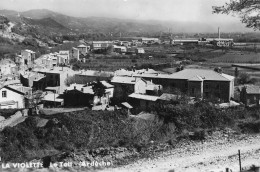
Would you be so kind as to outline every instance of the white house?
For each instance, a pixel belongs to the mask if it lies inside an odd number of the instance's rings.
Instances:
[[[136,48],[135,50],[136,54],[144,54],[145,52],[146,51],[142,48]]]
[[[134,89],[134,93],[139,94],[154,94],[158,93],[159,90],[162,90],[162,86],[160,85],[155,84],[151,81],[153,80],[149,81],[143,79],[138,80],[135,84]]]
[[[25,108],[25,97],[24,99],[25,93],[21,91],[19,91],[8,86],[5,86],[0,89],[0,109],[18,108]]]
[[[90,48],[90,46],[87,46],[83,44],[80,45],[76,48],[78,49],[80,54],[85,55],[87,54]]]
[[[11,75],[17,74],[17,70],[16,65],[12,60],[8,59],[4,59],[0,61],[0,74],[1,76],[10,74]]]
[[[78,48],[72,47],[71,52],[71,59],[74,59],[79,60],[79,58],[80,52]]]
[[[34,59],[35,61],[35,52],[25,49],[27,50],[22,50],[21,53],[21,55],[16,57],[16,62],[20,64],[22,66],[26,66],[31,67],[31,64],[32,66]]]

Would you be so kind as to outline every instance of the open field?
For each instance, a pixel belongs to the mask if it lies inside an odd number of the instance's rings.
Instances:
[[[174,58],[169,57],[165,58],[150,58],[152,59],[145,58],[141,58],[137,59],[133,58],[117,58],[119,59],[111,58],[107,58],[103,57],[98,59],[89,60],[85,63],[80,63],[80,67],[84,69],[102,70],[111,71],[112,71],[123,68],[127,68],[133,66],[138,66],[151,64],[154,65],[158,64],[162,64],[166,63],[166,64],[170,65],[174,62]]]
[[[239,53],[235,54],[228,53],[221,56],[217,57],[216,57],[212,59],[209,59],[210,62],[217,62],[234,63],[260,63],[260,53],[243,53],[237,54]]]

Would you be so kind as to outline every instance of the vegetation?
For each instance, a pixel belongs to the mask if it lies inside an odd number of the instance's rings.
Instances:
[[[192,139],[204,139],[207,132],[219,128],[232,128],[238,132],[244,132],[255,133],[260,131],[259,122],[260,118],[258,109],[231,108],[227,109],[219,109],[210,103],[205,101],[199,101],[194,104],[188,104],[188,99],[184,96],[180,96],[179,100],[166,103],[158,103],[155,107],[151,107],[152,111],[156,112],[159,120],[153,121],[149,125],[144,121],[139,121],[137,126],[137,121],[127,117],[127,112],[123,111],[116,111],[112,112],[106,111],[95,111],[87,110],[79,112],[74,112],[54,115],[50,116],[30,117],[24,122],[13,128],[5,128],[0,134],[0,152],[2,157],[2,161],[22,161],[40,158],[62,152],[67,152],[84,149],[90,150],[101,147],[115,147],[119,146],[133,148],[140,150],[147,145],[150,139],[159,143],[172,140],[173,138],[178,138],[189,137]],[[49,120],[45,126],[41,127],[36,126],[43,119]],[[195,132],[193,136],[189,136],[188,132]]]
[[[260,29],[260,22],[259,24],[260,14],[259,10],[260,8],[260,3],[259,1],[249,0],[233,0],[223,6],[215,7],[213,7],[213,12],[216,13],[228,14],[232,13],[233,14],[238,15],[242,22],[246,24],[246,27],[252,28],[256,30]]]
[[[249,74],[245,73],[240,73],[237,79],[237,83],[240,84],[255,84],[257,80],[253,78],[251,78],[251,76]]]

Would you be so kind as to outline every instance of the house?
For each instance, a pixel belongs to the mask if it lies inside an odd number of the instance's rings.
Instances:
[[[182,92],[192,97],[202,97],[207,99],[214,98],[218,99],[225,102],[229,102],[234,96],[234,77],[226,74],[207,69],[185,69],[178,72],[171,74],[143,74],[135,75],[135,77],[141,77],[147,80],[151,80],[152,79],[155,84],[161,84],[165,88],[169,87],[170,88],[174,88],[178,89]]]
[[[93,86],[98,83],[96,82],[94,82],[86,84],[72,84],[65,90],[64,95],[64,106],[70,107],[79,106],[92,106],[103,105],[107,105],[110,103],[110,99],[113,98],[114,92],[114,86],[105,81],[100,81],[100,82],[104,88],[105,93],[103,96],[99,97],[96,95],[93,89]]]
[[[121,41],[118,43],[122,46],[126,47],[130,47],[131,46],[131,42],[127,41]]]
[[[160,42],[159,38],[141,38],[142,39],[140,41],[144,44],[159,43],[160,43]]]
[[[0,76],[2,77],[6,75],[17,75],[18,73],[18,68],[14,62],[12,60],[8,59],[2,59],[0,62]]]
[[[119,104],[121,104],[121,102],[128,101],[128,96],[132,93],[134,93],[134,87],[137,80],[140,80],[140,78],[131,77],[123,76],[114,76],[111,80],[111,82],[114,86],[115,88],[114,93],[114,97],[116,102],[114,103]]]
[[[144,54],[145,52],[146,51],[142,48],[136,48],[135,51],[136,54]]]
[[[30,50],[26,49],[27,50],[22,50],[21,53],[21,55],[16,56],[16,61],[15,61],[20,67],[21,68],[31,68],[35,59],[35,52],[34,52]]]
[[[256,85],[241,85],[243,86],[238,86],[237,89],[238,90],[240,94],[239,99],[240,97],[240,102],[241,102],[247,106],[255,105],[259,106],[260,94],[260,87]]]
[[[80,52],[78,48],[72,47],[71,52],[71,57],[70,55],[71,59],[69,60],[74,59],[79,60],[79,58]]]
[[[42,97],[43,106],[46,107],[52,107],[63,106],[64,102],[64,101],[60,94],[55,93],[51,92],[46,92],[43,98]]]
[[[48,68],[53,68],[51,67],[58,66],[68,64],[69,64],[69,59],[70,61],[69,57],[70,59],[69,51],[60,51],[59,53],[57,52],[47,54],[40,58],[39,58],[36,60],[35,61],[36,64],[41,65]]]
[[[66,88],[66,81],[70,76],[74,76],[77,72],[72,70],[71,68],[65,67],[54,67],[49,69],[47,68],[39,69],[35,69],[32,71],[43,74],[46,76],[46,87],[55,87],[59,86],[59,93],[63,93]]]
[[[63,59],[63,63],[65,64],[69,64],[70,56],[70,55],[69,51],[64,50],[66,51],[62,50],[64,51],[59,51],[59,56]]]
[[[148,95],[142,94],[133,93],[128,96],[133,99],[132,101],[130,100],[131,105],[135,106],[133,107],[138,107],[142,109],[143,110],[147,110],[156,104],[156,101],[160,98],[157,96]]]
[[[42,59],[42,64],[44,64],[47,68],[51,68],[55,66],[58,66],[59,62],[59,60],[58,53],[51,53],[47,55],[45,55]]]
[[[91,49],[94,50],[104,50],[108,48],[108,47],[113,45],[113,42],[111,41],[93,41],[92,44]]]
[[[212,44],[219,47],[229,47],[233,45],[233,39],[228,39],[220,38],[216,38],[214,39],[212,40],[214,41],[211,41]]]
[[[26,71],[22,71],[21,73],[20,71],[20,79],[23,86],[30,87],[34,89],[35,90],[44,90],[44,89],[46,86],[46,76],[43,74],[35,72]]]
[[[6,85],[0,88],[0,109],[7,109],[14,108],[18,108],[20,109],[25,108],[26,104],[25,96],[31,94],[31,89],[22,86],[18,86],[12,85],[13,86]]]
[[[127,52],[127,48],[125,46],[121,46],[113,45],[114,51],[118,53],[126,53]]]
[[[160,92],[162,90],[162,86],[160,85],[155,84],[151,81],[144,80],[143,77],[135,82],[134,89],[134,93],[130,94],[129,97],[133,99],[129,101],[134,107],[139,107],[143,110],[147,110],[150,107],[154,105],[159,98]]]
[[[77,48],[79,51],[80,56],[81,54],[85,56],[88,52],[90,48],[90,47],[83,44],[82,44],[78,46],[77,47]]]

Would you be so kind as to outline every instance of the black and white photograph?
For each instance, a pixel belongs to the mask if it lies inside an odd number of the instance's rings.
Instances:
[[[260,172],[260,0],[0,0],[0,172],[6,172]]]

